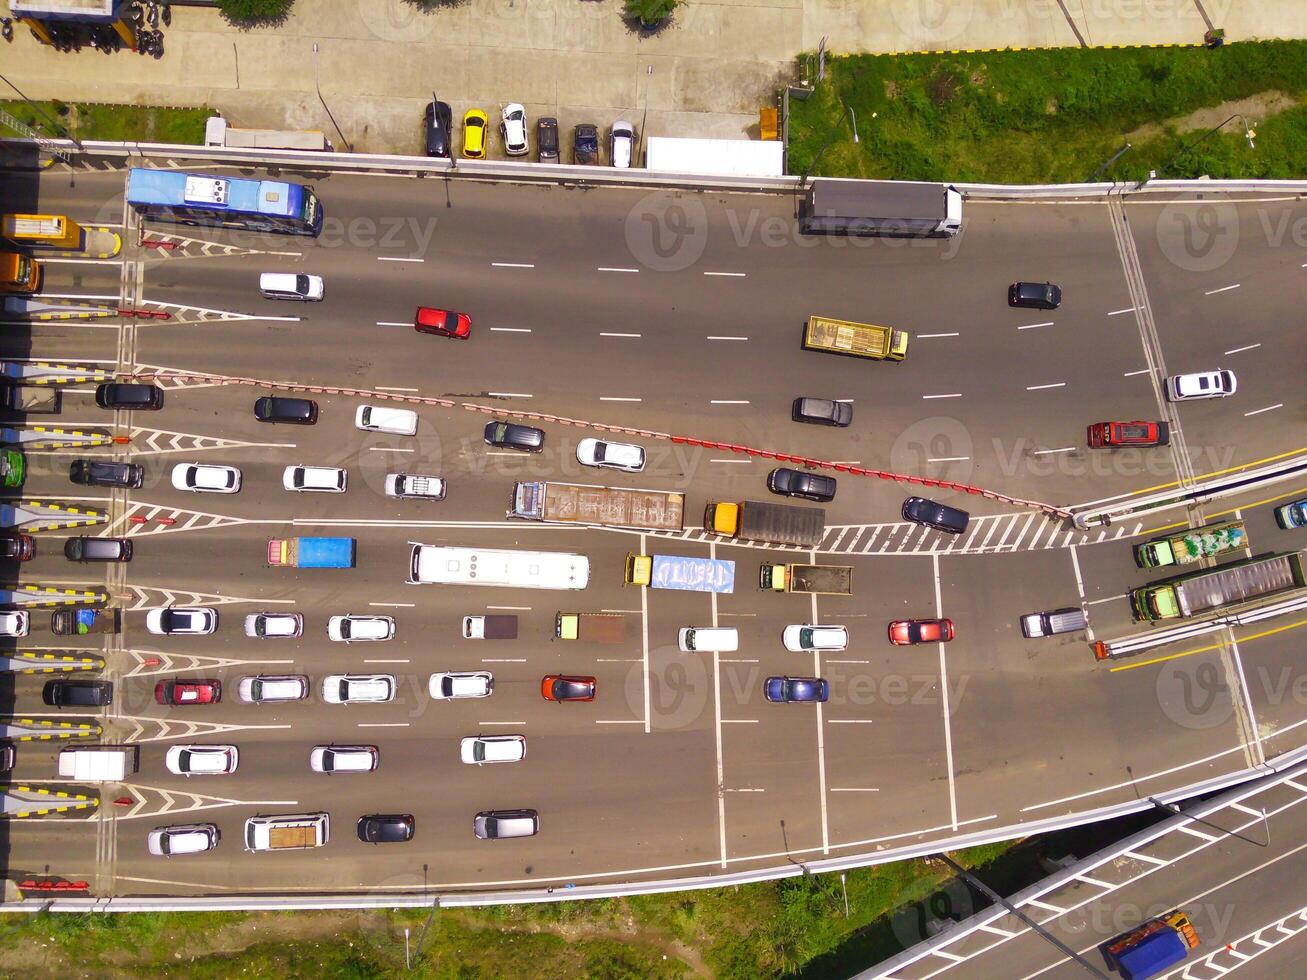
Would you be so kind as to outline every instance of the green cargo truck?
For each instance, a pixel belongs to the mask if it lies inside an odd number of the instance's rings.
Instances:
[[[1193,529],[1187,529],[1141,543],[1134,548],[1134,559],[1139,568],[1148,568],[1190,564],[1199,560],[1248,547],[1248,540],[1244,524],[1240,520],[1210,525]]]
[[[9,449],[0,451],[0,484],[5,488],[13,488],[21,486],[25,477],[25,457],[21,451]]]
[[[1307,586],[1303,551],[1263,555],[1149,584],[1130,591],[1130,603],[1136,619],[1152,621],[1182,618]]]

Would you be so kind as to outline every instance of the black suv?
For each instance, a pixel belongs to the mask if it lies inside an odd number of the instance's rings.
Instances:
[[[144,469],[140,464],[134,464],[84,459],[76,459],[70,464],[69,477],[74,484],[89,486],[99,486],[138,489],[143,485]]]
[[[409,814],[378,814],[361,816],[357,824],[357,833],[360,841],[371,843],[407,842],[413,838],[415,831],[415,818]]]
[[[537,120],[537,154],[538,162],[545,163],[560,163],[558,127],[558,119],[551,117],[542,117]]]
[[[262,422],[313,425],[318,421],[318,406],[315,401],[307,399],[266,396],[256,400],[254,408],[255,418]]]
[[[102,707],[112,703],[113,683],[105,681],[89,681],[51,680],[45,684],[43,691],[43,701],[45,705],[55,707]]]
[[[801,397],[794,400],[792,408],[792,420],[800,422],[846,427],[851,424],[853,412],[851,405],[845,402],[808,397]]]
[[[90,562],[130,562],[133,555],[133,543],[126,539],[77,536],[68,539],[64,547],[64,555],[69,561]]]
[[[905,500],[901,511],[903,519],[924,525],[943,532],[961,534],[966,530],[969,522],[969,514],[964,511],[923,498],[915,496]]]
[[[486,425],[484,432],[484,441],[489,445],[526,452],[537,453],[542,451],[546,434],[538,428],[505,422],[491,422]]]
[[[1011,284],[1009,288],[1008,301],[1010,307],[1050,310],[1058,308],[1062,299],[1062,292],[1059,286],[1050,282],[1040,283],[1019,281]]]
[[[577,125],[574,129],[573,158],[574,164],[597,164],[599,153],[598,131],[596,125],[585,123]]]
[[[772,492],[782,495],[807,499],[819,502],[829,502],[835,497],[837,486],[837,480],[830,476],[787,468],[776,468],[769,473],[767,480],[768,489]]]
[[[451,158],[452,111],[448,103],[439,100],[428,103],[424,111],[425,139],[425,150],[427,157]]]
[[[159,410],[164,406],[164,390],[153,385],[132,383],[104,383],[97,386],[95,400],[99,407],[109,409]]]

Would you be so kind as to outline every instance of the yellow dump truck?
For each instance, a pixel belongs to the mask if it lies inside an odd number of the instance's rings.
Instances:
[[[908,336],[906,332],[888,327],[865,324],[823,317],[810,315],[806,323],[803,339],[804,350],[821,351],[880,360],[903,361],[906,357],[908,346]]]
[[[37,293],[41,287],[43,271],[37,260],[29,256],[7,251],[0,251],[0,292],[15,293]]]

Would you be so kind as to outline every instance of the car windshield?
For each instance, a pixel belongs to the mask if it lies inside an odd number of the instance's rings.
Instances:
[[[799,631],[799,642],[801,646],[808,647],[812,646],[814,642],[814,630],[811,628],[804,628]]]
[[[473,750],[473,759],[478,762],[485,761],[486,757],[486,744],[479,740],[474,743]]]
[[[309,290],[309,277],[304,274],[297,274],[295,278],[296,284],[296,290],[301,294],[306,295]]]
[[[588,690],[587,686],[579,682],[560,679],[554,683],[553,693],[555,697],[561,699],[584,696],[588,696]]]

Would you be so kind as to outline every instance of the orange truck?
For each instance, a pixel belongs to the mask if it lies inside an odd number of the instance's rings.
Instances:
[[[29,256],[7,251],[0,251],[0,292],[13,293],[36,293],[41,289],[43,270],[37,260]]]

